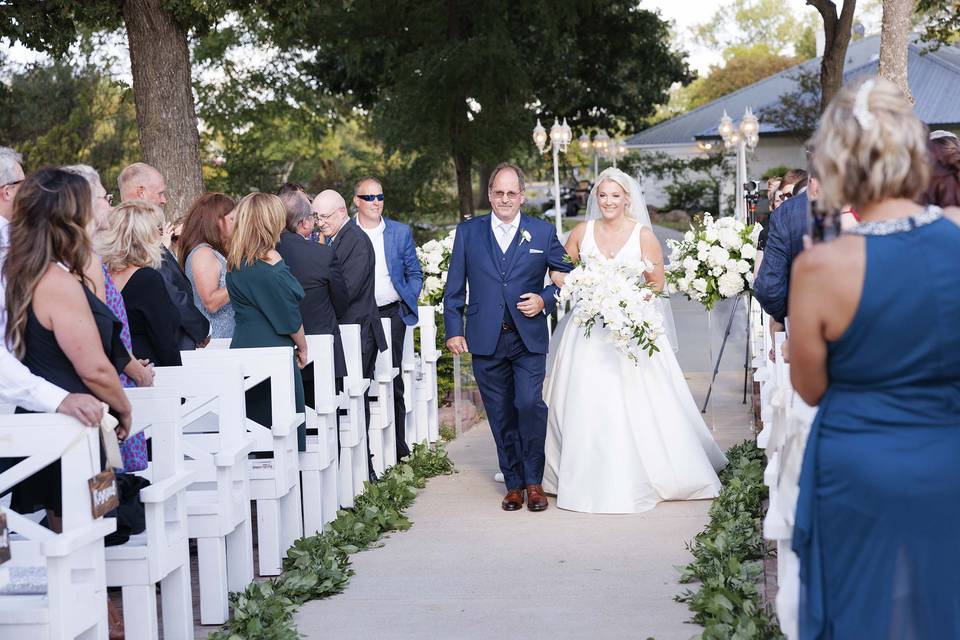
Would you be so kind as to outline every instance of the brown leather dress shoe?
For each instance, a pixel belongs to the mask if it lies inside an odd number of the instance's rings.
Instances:
[[[528,485],[526,489],[527,495],[527,506],[530,511],[545,511],[548,507],[548,500],[540,484]]]
[[[502,501],[501,506],[504,511],[514,511],[522,509],[524,501],[523,493],[523,489],[516,489],[508,491],[508,492]]]

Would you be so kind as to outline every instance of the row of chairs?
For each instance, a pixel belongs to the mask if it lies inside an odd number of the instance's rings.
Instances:
[[[755,372],[754,379],[760,386],[760,421],[762,428],[757,437],[757,445],[766,451],[767,463],[763,479],[769,490],[768,508],[763,524],[763,536],[776,545],[778,589],[775,606],[781,629],[788,639],[798,638],[799,564],[791,546],[799,486],[799,478],[805,446],[816,408],[808,406],[793,389],[790,382],[790,366],[783,361],[782,348],[786,338],[786,333],[771,334],[758,304],[754,301],[751,311],[753,317],[751,322]],[[771,362],[768,356],[772,348],[775,354],[775,361]]]
[[[359,326],[341,326],[348,373],[339,392],[335,388],[332,336],[307,336],[314,401],[302,414],[296,411],[291,347],[228,349],[229,341],[214,341],[205,349],[182,353],[182,367],[157,367],[154,387],[127,390],[134,411],[133,433],[143,432],[149,440],[150,462],[143,475],[151,484],[140,491],[146,518],[146,530],[122,545],[104,547],[104,537],[116,530],[114,518],[93,518],[87,480],[101,470],[98,433],[58,414],[0,415],[1,456],[25,459],[0,475],[0,495],[51,462],[60,461],[63,502],[62,533],[54,533],[38,523],[44,514],[16,514],[5,498],[0,507],[9,524],[12,559],[0,566],[0,638],[106,639],[106,587],[121,587],[127,638],[159,638],[156,586],[160,585],[163,635],[167,638],[194,638],[189,541],[196,540],[201,624],[219,624],[228,620],[228,591],[242,591],[255,577],[251,500],[256,502],[257,575],[278,576],[286,550],[300,536],[317,534],[362,492],[367,475],[368,439],[377,473],[397,463],[393,403],[393,379],[398,372],[404,378],[407,444],[435,442],[439,437],[436,366],[439,356],[433,307],[420,307],[419,354],[414,347],[414,328],[409,326],[400,371],[393,367],[390,350],[379,354],[374,379],[363,378]],[[269,386],[271,423],[261,424],[246,415],[245,393],[260,384]],[[307,451],[298,451],[297,426],[307,422]],[[371,395],[369,429],[365,417],[364,394]]]

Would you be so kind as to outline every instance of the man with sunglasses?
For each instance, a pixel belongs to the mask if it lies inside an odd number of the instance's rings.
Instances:
[[[422,269],[417,255],[411,229],[408,225],[383,217],[384,195],[382,185],[377,178],[368,175],[355,183],[354,203],[357,209],[356,224],[367,234],[374,248],[375,262],[374,278],[375,284],[375,296],[379,317],[389,319],[391,327],[393,366],[400,370],[407,325],[414,326],[418,320],[418,301],[423,281]],[[402,375],[394,377],[394,424],[396,436],[396,454],[398,460],[408,455],[410,451],[406,442],[404,390]]]

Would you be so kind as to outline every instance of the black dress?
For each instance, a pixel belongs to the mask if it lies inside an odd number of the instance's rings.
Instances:
[[[24,341],[26,349],[22,362],[34,374],[70,393],[84,393],[92,395],[57,342],[54,333],[41,325],[31,307],[28,312]],[[46,508],[59,515],[61,511],[61,483],[60,464],[59,459],[17,484],[12,490],[12,509],[21,513],[29,513]],[[119,375],[129,362],[130,357],[120,338],[122,324],[108,307],[84,286],[84,292],[92,312],[104,351]],[[16,413],[33,413],[18,407]]]
[[[182,365],[177,335],[181,320],[180,312],[171,300],[162,276],[159,271],[148,267],[143,267],[136,270],[128,280],[121,292],[127,312],[132,341],[133,355],[139,359],[148,359],[157,366],[177,366]]]

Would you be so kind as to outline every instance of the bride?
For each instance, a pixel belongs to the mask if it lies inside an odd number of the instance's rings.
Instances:
[[[556,494],[558,508],[591,513],[635,513],[653,509],[659,501],[716,498],[721,487],[716,472],[727,463],[724,455],[712,438],[693,399],[674,353],[675,331],[657,339],[658,352],[635,363],[616,349],[606,329],[595,327],[588,338],[569,313],[560,324],[550,346],[551,359],[544,395],[549,408],[543,484],[546,491]],[[663,254],[659,243],[653,232],[640,187],[634,179],[618,169],[610,168],[602,172],[589,196],[587,220],[572,231],[565,248],[573,260],[602,260],[637,264],[645,258],[656,266],[646,279],[659,290],[664,286]],[[552,274],[560,287],[565,275]],[[672,328],[672,318],[665,318],[665,325]]]

